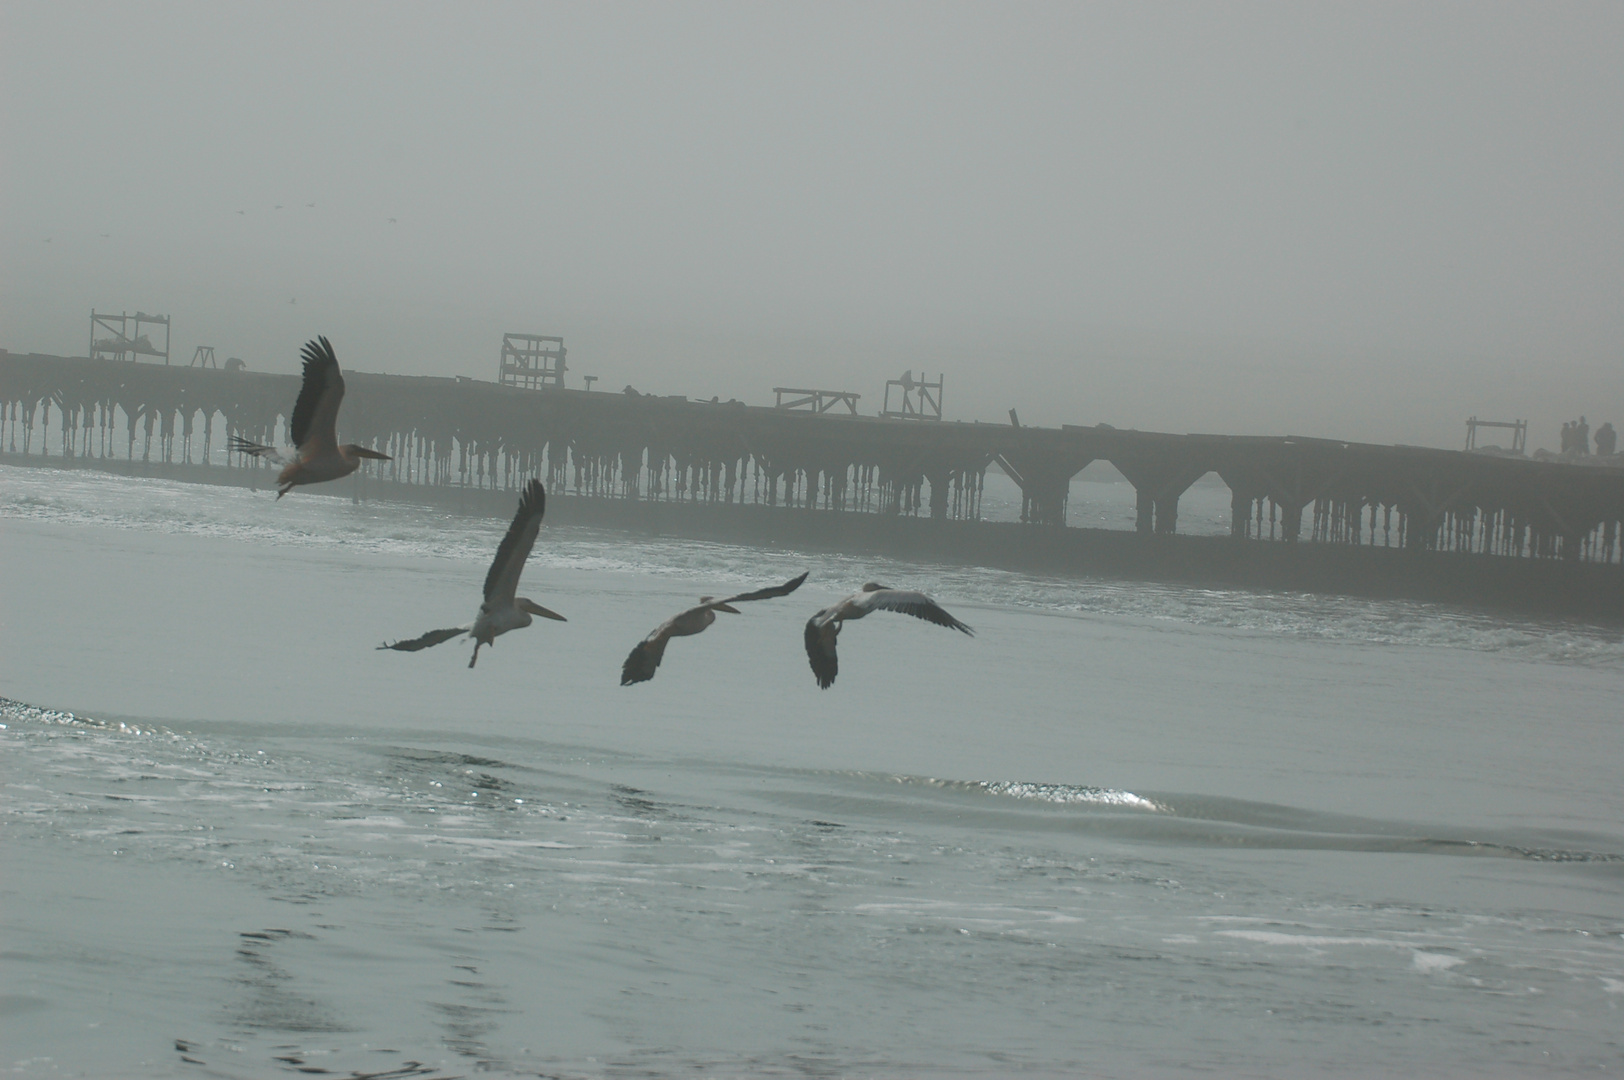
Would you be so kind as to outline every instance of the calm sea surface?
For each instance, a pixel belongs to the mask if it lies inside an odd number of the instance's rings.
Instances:
[[[290,495],[0,466],[0,1067],[18,1076],[540,1076],[584,1077],[1511,1076],[1624,1071],[1624,642],[1617,626],[1507,618],[1434,605],[1191,589],[753,549],[562,528],[543,531],[520,591],[569,617],[503,636],[471,672],[462,641],[414,655],[375,651],[377,643],[469,620],[503,522],[302,493]],[[869,579],[928,591],[978,631],[974,639],[883,612],[844,631],[839,682],[819,692],[801,647],[810,612]],[[752,605],[672,647],[652,683],[617,686],[623,656],[655,624],[700,596],[779,582],[811,571],[795,596]],[[1129,514],[1098,484],[1076,486],[1074,516]],[[1185,511],[1197,532],[1222,529],[1226,491]]]

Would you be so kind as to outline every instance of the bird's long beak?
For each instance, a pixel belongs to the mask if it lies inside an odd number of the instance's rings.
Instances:
[[[547,618],[558,621],[567,621],[566,617],[547,609],[526,598],[517,598],[517,605],[530,614]]]
[[[713,610],[736,614],[740,614],[739,610],[725,603],[720,603],[713,606]]]
[[[371,449],[358,446],[354,446],[354,453],[360,457],[381,460],[393,460],[390,456]]]

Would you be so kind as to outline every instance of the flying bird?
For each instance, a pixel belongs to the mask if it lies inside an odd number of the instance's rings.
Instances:
[[[768,599],[790,594],[804,582],[808,574],[804,573],[784,584],[720,599],[701,597],[699,605],[686,610],[660,624],[641,642],[633,648],[623,664],[621,685],[625,686],[652,679],[662,659],[667,644],[672,637],[694,635],[706,630],[715,620],[717,611],[738,614],[738,610],[730,605],[735,603]]]
[[[951,615],[923,593],[890,588],[871,582],[865,584],[859,591],[816,613],[806,624],[804,634],[807,656],[820,688],[827,689],[835,680],[838,670],[836,639],[846,619],[859,619],[876,610],[894,611],[914,616],[973,636],[973,629]]]
[[[391,460],[389,456],[357,444],[337,445],[336,418],[346,389],[333,348],[324,336],[303,346],[303,383],[292,413],[289,432],[295,447],[292,454],[233,435],[229,442],[230,450],[265,458],[284,466],[277,479],[279,499],[297,486],[337,479],[357,471],[362,459]]]
[[[530,479],[522,495],[515,516],[498,548],[484,584],[484,600],[472,625],[430,631],[417,638],[379,645],[379,649],[416,652],[467,633],[477,642],[468,667],[474,668],[481,645],[494,645],[494,639],[507,631],[531,625],[533,614],[559,621],[567,621],[564,617],[516,594],[519,579],[540,529],[545,510],[545,491],[540,479]]]

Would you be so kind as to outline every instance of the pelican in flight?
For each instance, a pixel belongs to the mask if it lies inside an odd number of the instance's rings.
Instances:
[[[715,620],[717,611],[738,614],[738,610],[730,605],[735,603],[767,599],[787,595],[799,587],[808,576],[804,573],[784,584],[720,599],[701,597],[699,605],[688,609],[662,623],[632,649],[623,665],[621,685],[628,685],[652,679],[662,659],[667,643],[672,637],[696,635],[709,627]]]
[[[870,581],[855,593],[819,611],[807,621],[804,634],[807,656],[820,688],[827,689],[835,680],[838,670],[836,639],[845,620],[861,618],[876,610],[893,611],[911,615],[973,636],[972,628],[951,615],[923,593],[889,588]]]
[[[292,414],[289,430],[295,449],[291,455],[274,447],[254,443],[235,435],[228,442],[231,450],[264,458],[284,466],[277,479],[279,499],[297,486],[334,480],[355,472],[363,459],[390,460],[389,456],[357,444],[337,444],[336,419],[346,388],[333,348],[324,336],[303,346],[303,383]]]
[[[494,645],[494,638],[511,630],[531,626],[533,614],[558,621],[567,621],[564,616],[547,609],[527,598],[515,596],[523,569],[540,529],[545,510],[545,492],[540,479],[531,479],[523,491],[514,519],[498,548],[484,584],[484,600],[472,625],[429,631],[418,638],[382,644],[377,648],[416,652],[468,633],[476,642],[468,667],[474,668],[481,645]]]

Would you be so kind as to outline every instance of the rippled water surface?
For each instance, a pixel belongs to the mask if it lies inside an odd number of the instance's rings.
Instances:
[[[1624,696],[1624,644],[1609,624],[1508,619],[1433,605],[1173,588],[752,549],[571,529],[545,530],[520,590],[570,618],[506,635],[469,672],[462,642],[411,655],[374,651],[376,643],[467,619],[504,522],[332,499],[0,466],[0,950],[0,1045],[16,1075],[219,1076],[337,1075],[760,1076],[1524,1075],[1624,1069]],[[883,613],[846,629],[837,685],[820,693],[801,653],[800,626],[815,608],[868,579],[928,590],[978,631],[974,639]],[[700,594],[780,581],[807,568],[807,585],[673,644],[655,681],[618,687],[620,659],[656,623]]]

